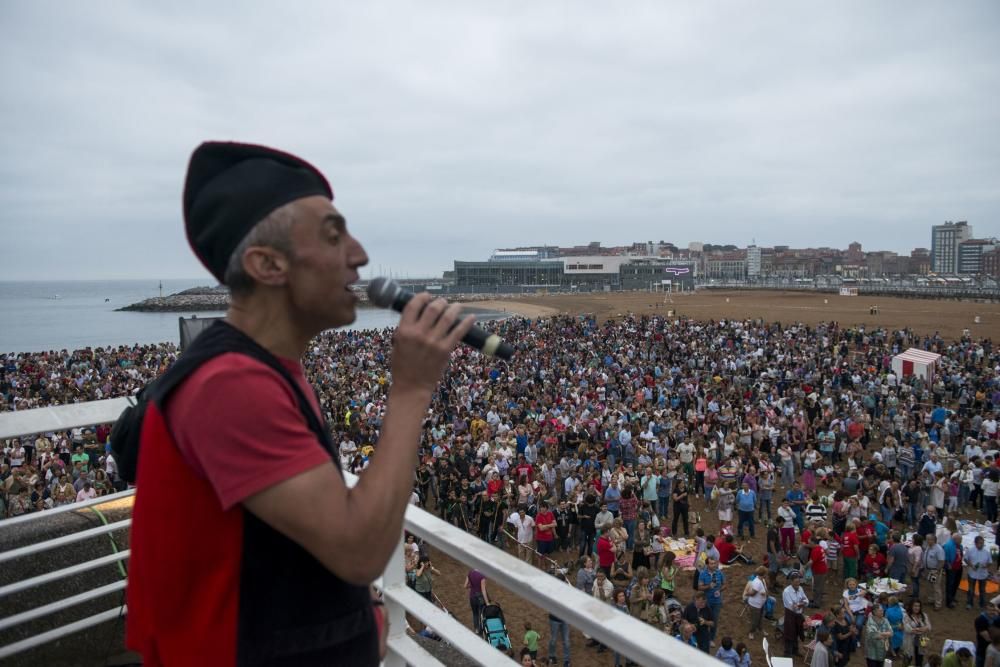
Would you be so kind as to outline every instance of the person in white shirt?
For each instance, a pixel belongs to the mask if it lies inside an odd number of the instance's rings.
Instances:
[[[963,561],[967,569],[968,585],[966,609],[971,609],[975,598],[975,588],[979,587],[979,605],[981,612],[986,606],[986,581],[990,574],[989,567],[992,561],[990,551],[984,547],[985,539],[981,535],[975,537],[974,546],[965,550]]]
[[[9,453],[11,468],[17,468],[22,466],[25,462],[26,453],[25,449],[19,440],[15,440],[15,442]]]
[[[476,452],[476,456],[480,462],[484,461],[488,458],[490,451],[490,446],[489,442],[484,440],[478,447]]]
[[[984,452],[978,441],[973,438],[968,438],[966,442],[967,442],[963,452],[966,457],[970,460],[975,457],[982,459],[984,455]]]
[[[343,468],[347,468],[357,452],[357,446],[352,440],[348,439],[340,444],[339,449]]]
[[[677,445],[676,450],[678,453],[680,462],[683,464],[691,464],[693,461],[693,457],[695,450],[694,444],[689,442],[683,442]]]
[[[614,585],[607,577],[603,570],[597,570],[592,588],[592,595],[596,598],[613,605]]]
[[[932,475],[943,471],[943,466],[938,460],[937,454],[932,452],[929,460],[925,462],[920,472],[928,472]]]
[[[496,449],[495,454],[500,458],[507,462],[513,457],[513,450],[508,443],[504,443]]]
[[[531,562],[532,557],[535,523],[533,518],[527,515],[524,507],[522,507],[508,517],[508,522],[516,527],[516,537],[518,544],[518,557],[527,562]]]
[[[105,472],[108,478],[113,485],[118,479],[117,463],[112,453],[110,451],[105,458]]]
[[[798,642],[803,638],[804,622],[803,612],[808,604],[808,599],[804,591],[801,587],[801,579],[798,572],[793,572],[790,576],[790,583],[783,591],[782,598],[784,609],[784,632],[785,656],[791,658],[799,655]]]
[[[768,572],[767,567],[759,567],[756,571],[756,576],[747,583],[743,593],[744,600],[750,608],[750,627],[748,638],[755,639],[754,633],[759,631],[761,627],[768,595],[766,580]]]

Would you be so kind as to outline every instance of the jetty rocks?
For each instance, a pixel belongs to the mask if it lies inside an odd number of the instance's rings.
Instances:
[[[214,287],[206,286],[192,288],[164,297],[154,297],[115,310],[118,311],[151,312],[186,312],[209,311],[225,311],[229,305],[229,289],[222,285]]]

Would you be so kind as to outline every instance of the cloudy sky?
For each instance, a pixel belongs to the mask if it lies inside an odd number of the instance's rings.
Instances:
[[[494,248],[519,244],[625,243],[640,240],[841,247],[856,239],[867,249],[905,251],[930,244],[931,224],[968,219],[979,236],[1000,235],[1000,3],[996,2],[537,3],[67,2],[12,0],[0,3],[0,279],[153,278],[209,277],[189,252],[182,230],[180,194],[187,157],[200,141],[211,138],[268,143],[299,154],[325,170],[354,232],[368,247],[373,272],[437,276],[456,259],[485,259]]]

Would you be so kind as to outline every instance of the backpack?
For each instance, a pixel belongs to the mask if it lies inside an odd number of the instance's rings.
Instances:
[[[245,334],[223,320],[219,320],[199,335],[164,374],[145,385],[135,396],[129,399],[133,404],[123,410],[113,427],[110,435],[111,447],[121,478],[132,485],[136,481],[143,422],[148,405],[152,402],[160,407],[169,394],[204,363],[215,357],[228,352],[237,352],[251,357],[265,364],[277,372],[293,389],[298,399],[300,409],[314,432],[320,433],[324,430],[318,421],[306,397],[299,386],[276,357]]]

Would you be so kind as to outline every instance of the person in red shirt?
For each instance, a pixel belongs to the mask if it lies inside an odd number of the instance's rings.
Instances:
[[[810,554],[811,568],[813,576],[813,594],[811,597],[810,607],[822,608],[825,586],[825,579],[828,569],[825,550],[819,543],[821,539],[826,539],[825,530],[821,529],[818,533],[817,537],[812,540],[812,548]]]
[[[856,530],[856,522],[850,520],[847,524],[845,532],[841,534],[839,540],[842,546],[842,554],[844,561],[844,575],[845,579],[858,577],[858,560],[860,552],[860,542]]]
[[[719,562],[727,565],[733,562],[737,554],[737,549],[734,543],[731,535],[717,537],[714,545],[719,553]]]
[[[613,543],[607,534],[601,534],[597,541],[597,549],[598,561],[600,569],[604,571],[607,576],[610,577],[615,560],[615,555]]]
[[[490,474],[490,479],[487,483],[487,489],[486,489],[488,498],[495,498],[502,491],[503,483],[498,473],[494,472]]]
[[[864,559],[864,572],[865,576],[876,578],[886,577],[887,559],[879,550],[877,545],[871,544],[867,555]]]
[[[475,318],[458,319],[461,308],[425,293],[413,296],[403,310],[392,340],[392,380],[376,456],[356,487],[347,484],[319,402],[306,377],[302,359],[316,334],[355,321],[358,297],[352,288],[369,257],[333,204],[333,191],[322,174],[302,159],[263,146],[206,141],[192,155],[183,192],[185,230],[196,255],[219,282],[229,286],[230,304],[225,319],[206,328],[182,353],[171,392],[146,404],[139,438],[112,438],[112,445],[130,443],[136,487],[131,529],[126,644],[147,666],[256,664],[377,666],[386,652],[383,607],[373,604],[370,584],[381,575],[396,551],[412,490],[423,419],[453,351]]]
[[[542,501],[539,512],[535,515],[536,533],[536,546],[539,556],[539,567],[544,567],[543,558],[554,551],[556,520],[548,501]]]
[[[518,462],[515,471],[515,478],[520,480],[522,476],[526,476],[529,482],[534,482],[534,470],[531,464],[526,461],[523,454],[518,456]]]
[[[874,522],[869,519],[861,521],[857,526],[856,530],[860,548],[860,554],[864,555],[868,553],[869,548],[875,540],[876,534]]]

